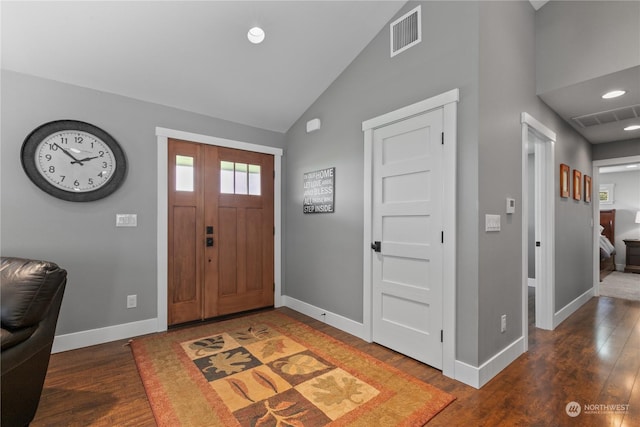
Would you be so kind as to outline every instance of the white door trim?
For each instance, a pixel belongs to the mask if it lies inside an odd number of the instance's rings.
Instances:
[[[599,296],[600,259],[599,246],[599,216],[600,206],[598,194],[600,183],[600,177],[599,168],[605,166],[613,166],[627,163],[640,162],[640,156],[623,157],[592,161],[592,183],[593,219],[594,223],[593,228],[593,288],[595,296]]]
[[[275,228],[274,245],[274,279],[275,283],[274,298],[274,305],[279,308],[282,304],[281,285],[281,251],[282,237],[281,214],[281,169],[283,150],[278,148],[215,137],[159,127],[156,129],[157,143],[157,331],[167,331],[168,318],[167,307],[168,309],[167,293],[168,279],[167,274],[168,240],[168,190],[167,186],[168,176],[168,139],[172,138],[204,144],[274,155],[274,224]]]
[[[443,211],[453,213],[443,216],[444,243],[443,248],[444,261],[443,266],[443,374],[455,379],[456,306],[455,302],[456,286],[456,197],[457,103],[459,99],[459,91],[457,88],[447,92],[363,122],[362,127],[364,134],[364,203],[363,278],[363,321],[364,339],[372,342],[372,251],[370,247],[372,239],[372,191],[373,187],[372,168],[373,129],[438,108],[443,108],[444,118],[443,126],[444,136],[443,168],[444,192],[444,202]]]
[[[536,191],[541,211],[541,215],[535,227],[540,227],[542,244],[541,249],[541,265],[536,271],[540,271],[540,277],[536,276],[536,327],[550,330],[554,329],[555,271],[555,222],[554,173],[555,169],[554,146],[556,139],[556,133],[524,111],[521,115],[522,133],[521,149],[522,153],[522,287],[523,291],[522,300],[522,334],[524,338],[525,352],[528,348],[528,244],[528,178],[527,149],[529,129],[536,133],[548,143],[536,145],[535,178]]]

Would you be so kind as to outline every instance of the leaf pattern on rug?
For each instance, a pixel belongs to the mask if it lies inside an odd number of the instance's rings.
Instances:
[[[255,401],[249,397],[249,392],[248,388],[244,382],[240,380],[236,379],[224,379],[229,385],[232,390],[241,397],[253,403]]]
[[[273,366],[281,370],[283,373],[291,375],[305,375],[325,369],[329,367],[312,356],[305,354],[297,354],[290,357],[285,361],[276,362]]]
[[[340,386],[334,376],[332,375],[324,378],[318,378],[313,387],[324,390],[326,392],[314,392],[315,402],[322,403],[326,405],[339,404],[345,400],[349,400],[355,404],[360,404],[363,402],[354,400],[353,395],[362,394],[358,389],[363,385],[356,382],[355,378],[342,377],[343,387]]]
[[[201,339],[190,344],[189,343],[189,348],[195,351],[195,356],[202,356],[215,351],[221,350],[224,346],[224,338],[221,334],[217,336]]]
[[[274,339],[266,342],[262,350],[262,357],[265,358],[269,357],[277,353],[282,353],[286,346],[283,339]]]
[[[276,383],[268,374],[257,371],[252,371],[252,376],[256,382],[266,388],[271,388],[275,393],[279,393],[277,388]]]
[[[269,401],[265,400],[264,402],[266,413],[256,421],[255,427],[271,426],[275,420],[275,427],[283,427],[287,426],[294,427],[305,427],[302,418],[307,412],[306,410],[301,410],[289,415],[279,414],[279,412],[285,411],[295,406],[297,402],[285,402],[285,401],[278,403],[273,409],[269,405]]]
[[[269,330],[267,327],[263,327],[257,328],[251,325],[246,331],[242,331],[237,333],[236,338],[239,341],[244,341],[257,339],[262,340],[269,336]]]
[[[236,353],[227,352],[223,353],[219,353],[209,358],[209,363],[212,365],[202,369],[204,373],[214,368],[216,373],[224,372],[228,375],[239,372],[245,369],[245,364],[251,361],[250,355],[248,353],[238,352]]]

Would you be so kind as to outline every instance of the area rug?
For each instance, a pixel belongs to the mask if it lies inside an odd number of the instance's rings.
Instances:
[[[422,426],[456,398],[405,373],[276,311],[269,311],[248,316],[136,339],[130,345],[155,417],[159,426],[349,426]]]

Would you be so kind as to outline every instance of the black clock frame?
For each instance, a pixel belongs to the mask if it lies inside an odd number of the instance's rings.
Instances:
[[[21,150],[21,158],[22,166],[26,174],[35,185],[50,195],[63,200],[74,202],[86,202],[98,200],[107,197],[118,189],[126,177],[127,167],[126,157],[118,142],[109,134],[96,126],[85,122],[74,120],[59,120],[46,123],[33,130],[24,140]],[[42,140],[59,131],[80,131],[88,133],[100,139],[111,149],[116,163],[114,172],[107,182],[101,187],[95,190],[84,192],[74,192],[61,189],[51,184],[39,173],[36,161],[36,149]]]

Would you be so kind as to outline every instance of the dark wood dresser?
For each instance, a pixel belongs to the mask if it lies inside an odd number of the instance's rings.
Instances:
[[[624,272],[640,273],[640,240],[634,239],[625,239],[624,242],[626,246],[626,264]]]

